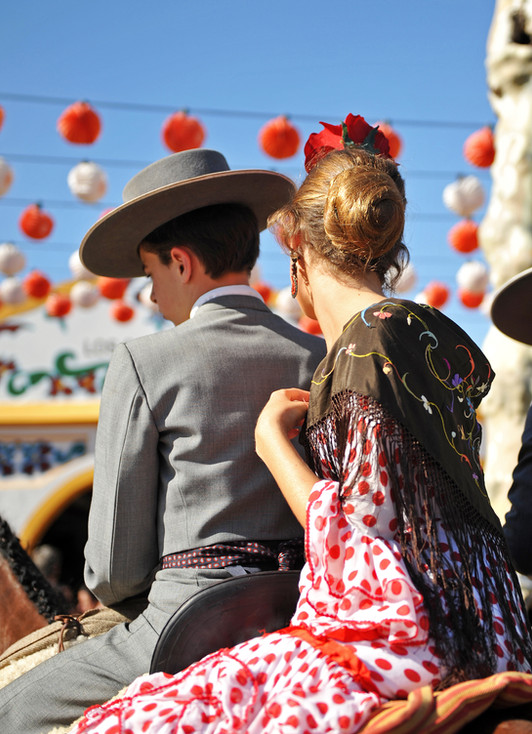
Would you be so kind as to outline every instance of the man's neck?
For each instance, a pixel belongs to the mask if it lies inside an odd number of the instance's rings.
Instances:
[[[248,284],[230,284],[232,285],[219,286],[204,293],[196,300],[190,312],[190,318],[193,318],[200,307],[205,303],[219,297],[233,295],[242,295],[250,297],[254,297],[263,302],[261,295]]]

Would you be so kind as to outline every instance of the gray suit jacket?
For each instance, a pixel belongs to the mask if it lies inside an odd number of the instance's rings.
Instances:
[[[259,413],[274,389],[297,386],[308,388],[313,371],[325,353],[324,340],[302,332],[274,314],[257,298],[233,295],[219,297],[202,305],[194,317],[177,327],[119,345],[114,352],[105,381],[97,433],[93,495],[90,513],[85,574],[86,584],[105,605],[112,605],[150,590],[150,601],[168,615],[183,599],[173,586],[181,577],[172,569],[156,572],[162,555],[231,540],[270,540],[300,537],[304,534],[266,468],[254,452],[254,427]]]

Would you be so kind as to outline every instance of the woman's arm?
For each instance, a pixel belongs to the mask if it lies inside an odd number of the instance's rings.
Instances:
[[[291,441],[299,432],[308,408],[308,392],[297,388],[274,391],[259,417],[255,432],[256,452],[267,466],[299,522],[305,527],[306,521],[306,511],[309,494],[317,479],[316,475],[306,464],[297,452]]]

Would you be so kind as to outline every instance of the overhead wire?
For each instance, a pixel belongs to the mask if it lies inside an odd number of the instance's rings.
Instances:
[[[144,103],[121,102],[115,101],[90,99],[85,101],[96,107],[103,109],[117,109],[133,111],[158,112],[171,113],[181,109],[198,114],[214,116],[252,118],[257,119],[274,117],[280,114],[278,110],[274,112],[196,107],[187,105],[164,105]],[[449,120],[425,120],[389,117],[385,118],[392,124],[403,126],[422,127],[457,128],[461,129],[480,127],[486,124],[486,120],[480,122]],[[12,101],[59,105],[69,105],[77,101],[71,98],[0,91],[0,99],[7,99]],[[298,113],[287,113],[288,119],[315,122],[320,116],[330,119],[334,119],[334,115]],[[365,115],[369,119],[372,115]],[[376,119],[380,116],[372,116]]]

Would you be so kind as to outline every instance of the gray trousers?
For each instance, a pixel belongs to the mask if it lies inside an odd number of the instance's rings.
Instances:
[[[149,672],[151,659],[159,636],[172,612],[197,591],[230,576],[260,570],[256,568],[245,570],[238,566],[230,569],[200,570],[185,569],[175,573],[182,583],[168,583],[168,596],[174,599],[173,610],[164,605],[168,611],[164,611],[150,604],[143,613],[132,622],[120,624],[104,634],[79,643],[43,662],[0,690],[0,734],[47,734],[55,727],[66,727],[81,716],[87,707],[107,701],[140,675]]]
[[[159,635],[142,615],[131,623],[118,625],[105,634],[79,643],[43,662],[0,690],[0,731],[11,734],[47,734],[55,727],[67,726],[77,719],[88,706],[104,702],[116,694],[138,676],[149,671],[150,660]]]

